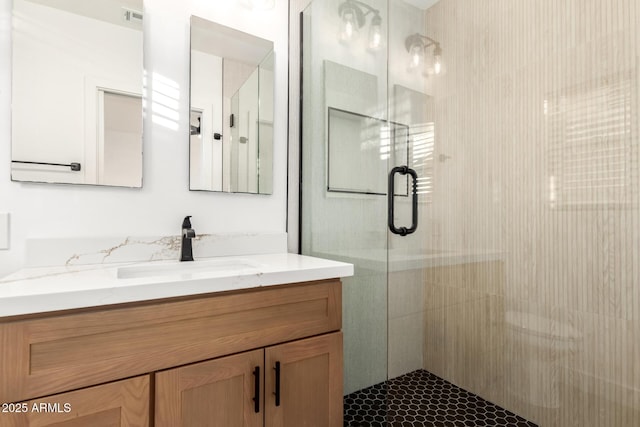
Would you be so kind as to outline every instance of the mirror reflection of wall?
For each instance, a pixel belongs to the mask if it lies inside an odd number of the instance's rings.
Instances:
[[[232,113],[236,119],[232,133],[231,143],[232,151],[230,168],[231,178],[231,191],[257,193],[258,189],[257,171],[258,155],[258,97],[259,83],[258,78],[259,72],[256,67],[232,98],[231,107]]]
[[[274,89],[273,82],[275,81],[274,66],[275,60],[273,52],[261,62],[259,69],[260,74],[259,79],[261,83],[259,89],[259,113],[258,138],[260,142],[258,158],[258,188],[260,193],[271,194],[273,190],[273,132],[274,110]]]
[[[12,180],[138,187],[142,185],[142,23],[143,0],[13,0],[12,63]]]
[[[272,194],[273,125],[273,78],[273,43],[269,41],[197,17],[191,16],[191,82],[190,189],[196,190]],[[200,117],[200,131],[198,135],[193,134],[194,122]]]

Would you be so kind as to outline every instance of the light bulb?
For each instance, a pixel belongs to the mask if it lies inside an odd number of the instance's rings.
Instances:
[[[345,32],[346,38],[351,38],[353,35],[353,24],[351,20],[347,20],[345,24]]]
[[[356,17],[354,12],[350,9],[345,9],[342,15],[342,29],[340,39],[345,42],[349,42],[357,37],[358,27],[356,21]]]
[[[441,73],[442,69],[441,58],[438,56],[434,57],[435,60],[434,65],[434,74],[438,75],[439,74]]]
[[[411,60],[410,64],[410,68],[418,68],[421,64],[423,62],[423,58],[424,54],[422,45],[417,43],[416,43],[411,46],[410,52]]]
[[[372,19],[371,22],[369,36],[369,50],[377,50],[380,48],[382,40],[382,30],[381,25],[382,21],[379,15],[376,14]]]
[[[439,75],[443,73],[444,71],[444,65],[442,59],[442,50],[438,44],[434,49],[433,58],[434,58],[433,71],[434,75]]]

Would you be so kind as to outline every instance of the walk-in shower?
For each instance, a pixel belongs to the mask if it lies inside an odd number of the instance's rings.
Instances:
[[[640,2],[634,0],[313,0],[301,15],[301,253],[354,262],[355,276],[344,281],[345,408],[368,401],[344,417],[347,425],[393,425],[412,415],[415,425],[463,425],[626,426],[640,426],[640,193],[638,121],[639,91]],[[459,402],[473,402],[488,418],[469,421],[469,406]],[[442,400],[456,386],[457,405]],[[424,396],[411,399],[412,391]]]

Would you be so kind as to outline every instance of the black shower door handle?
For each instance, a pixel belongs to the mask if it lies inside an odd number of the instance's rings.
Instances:
[[[388,185],[388,225],[391,232],[403,236],[410,234],[416,231],[418,224],[418,202],[417,183],[418,177],[416,171],[406,166],[398,166],[393,168],[389,174]],[[402,227],[397,228],[394,223],[394,201],[395,175],[398,173],[405,175],[409,174],[412,179],[412,224],[410,228]]]

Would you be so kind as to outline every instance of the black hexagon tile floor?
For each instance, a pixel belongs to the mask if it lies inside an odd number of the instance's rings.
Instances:
[[[537,425],[450,383],[424,370],[418,370],[350,394],[344,397],[344,427],[425,427],[429,426],[438,427],[488,427],[501,426],[524,427],[537,427]]]

